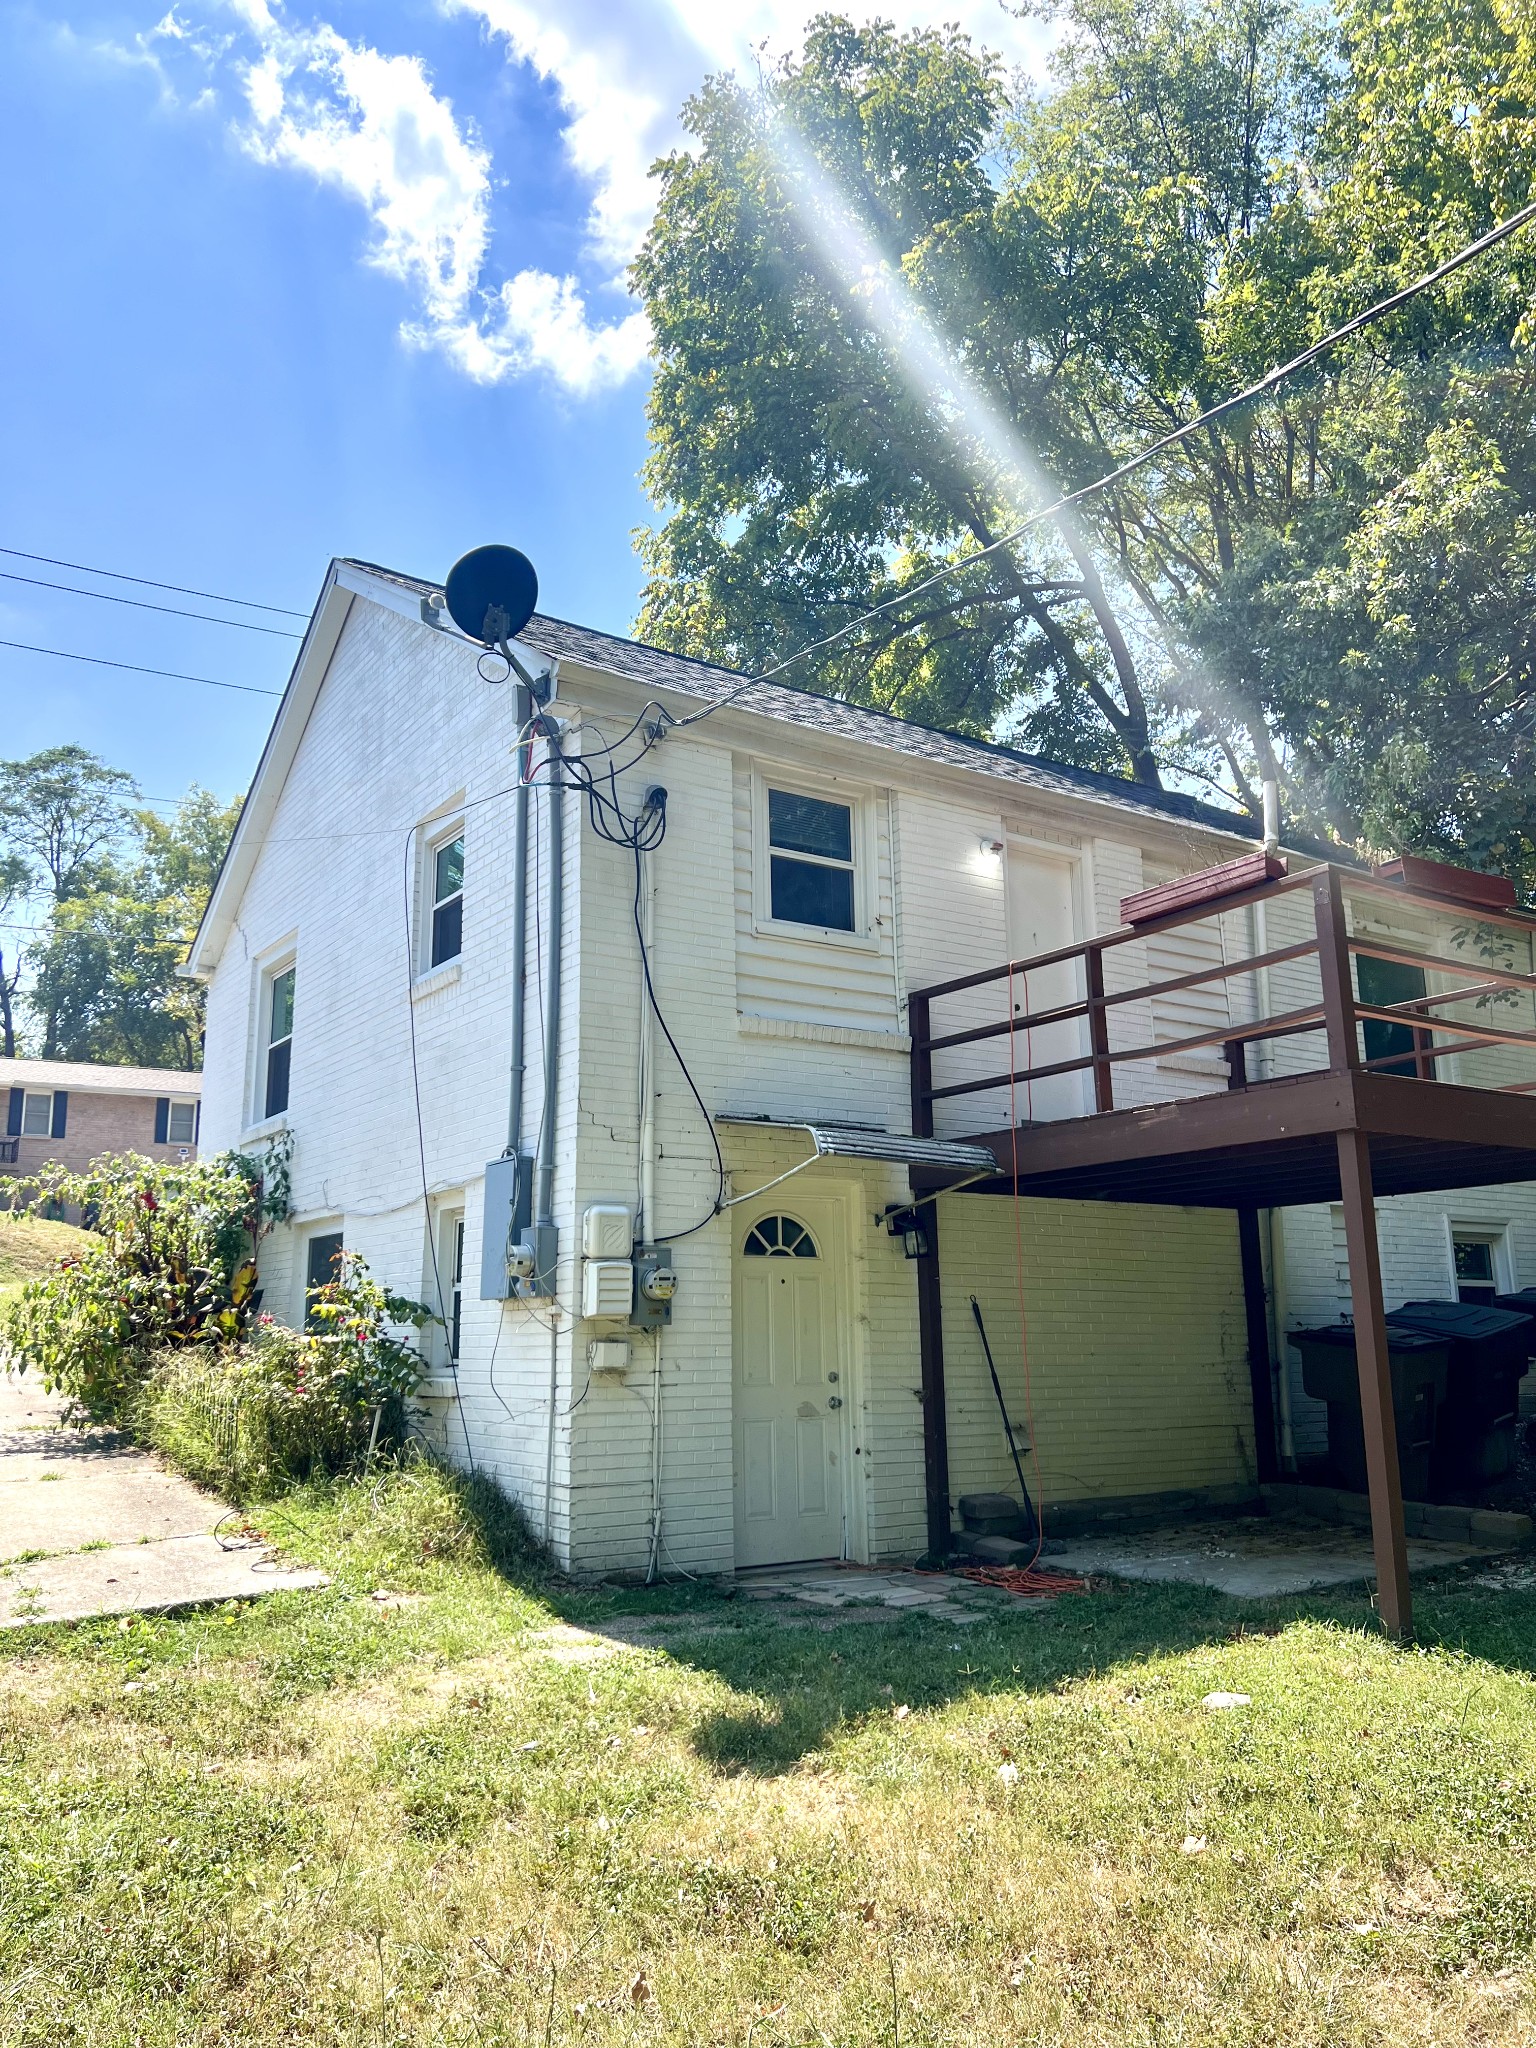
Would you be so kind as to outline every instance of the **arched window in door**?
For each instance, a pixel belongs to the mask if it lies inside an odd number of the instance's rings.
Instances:
[[[743,1248],[745,1256],[816,1258],[818,1254],[814,1240],[805,1226],[789,1216],[777,1215],[764,1218],[754,1225],[747,1235]]]

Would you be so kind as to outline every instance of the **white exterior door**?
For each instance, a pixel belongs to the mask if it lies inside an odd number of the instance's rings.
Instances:
[[[738,1569],[844,1555],[844,1375],[837,1274],[829,1224],[814,1231],[796,1216],[774,1211],[745,1226],[737,1242],[734,1273],[733,1420],[735,1483],[735,1556]]]
[[[1071,858],[1016,844],[1009,847],[1007,882],[1008,941],[1012,960],[1025,960],[1072,946],[1080,938],[1077,863]],[[1013,979],[1014,1016],[1019,1017],[1082,1001],[1086,993],[1082,962],[1070,960]],[[1085,1114],[1090,1099],[1085,1071],[1018,1085],[1016,1107],[1020,1122],[1050,1121]],[[1014,1043],[1017,1071],[1081,1057],[1089,1047],[1083,1021],[1069,1020],[1019,1033]]]

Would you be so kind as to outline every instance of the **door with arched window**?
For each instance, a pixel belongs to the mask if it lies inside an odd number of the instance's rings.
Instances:
[[[844,1555],[843,1356],[830,1225],[775,1209],[739,1226],[735,1262],[733,1372],[736,1561],[739,1569]]]

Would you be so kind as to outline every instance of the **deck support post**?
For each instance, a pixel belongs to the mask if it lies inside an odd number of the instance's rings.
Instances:
[[[943,1341],[938,1212],[936,1199],[931,1198],[917,1209],[925,1247],[916,1262],[927,1543],[928,1554],[937,1560],[948,1556],[952,1539],[947,1430],[947,1403]]]
[[[1350,1279],[1379,1610],[1387,1631],[1400,1640],[1412,1636],[1412,1617],[1399,1458],[1377,1234],[1369,1140],[1365,1132],[1353,1128],[1336,1134]]]
[[[1273,1369],[1270,1341],[1269,1312],[1257,1208],[1243,1207],[1236,1210],[1255,1436],[1257,1478],[1262,1485],[1279,1479]]]

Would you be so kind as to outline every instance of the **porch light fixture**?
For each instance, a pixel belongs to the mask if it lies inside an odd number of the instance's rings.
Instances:
[[[924,1257],[930,1250],[927,1235],[921,1223],[916,1208],[904,1208],[888,1212],[885,1218],[888,1235],[902,1238],[904,1255],[909,1261]]]

